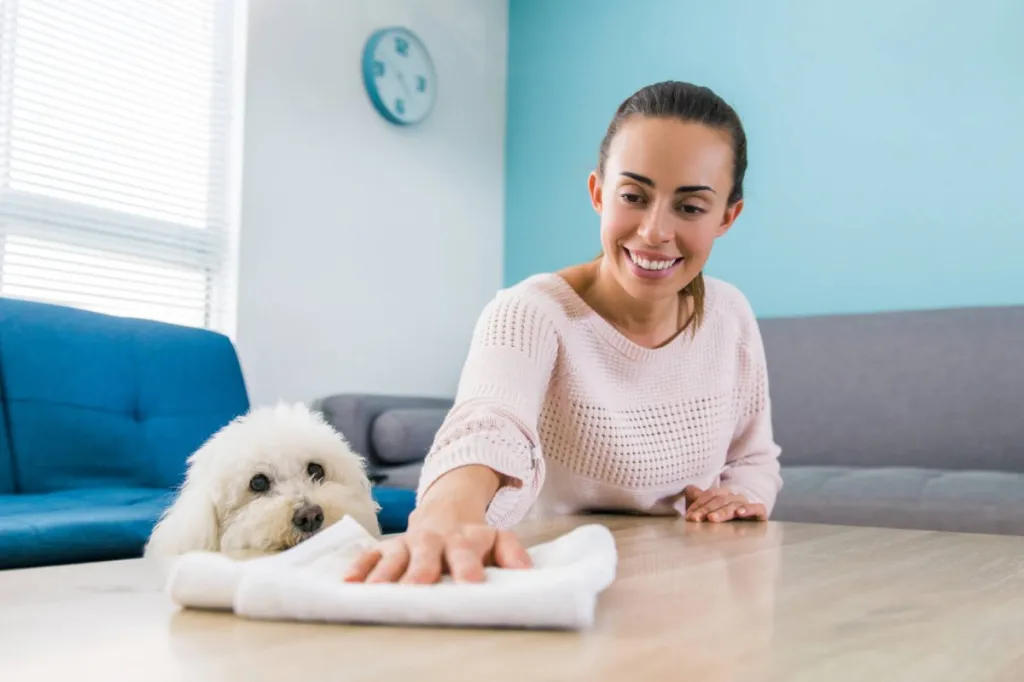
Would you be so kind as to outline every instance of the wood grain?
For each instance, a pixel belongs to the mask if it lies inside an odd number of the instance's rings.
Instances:
[[[162,592],[162,575],[156,566],[140,560],[0,572],[0,680],[136,680],[205,682],[215,680],[426,680],[498,682],[504,680],[657,680],[831,682],[858,681],[1007,682],[1024,680],[1024,538],[779,523],[692,524],[678,519],[594,515],[526,524],[518,531],[530,545],[551,538],[581,523],[600,522],[614,530],[620,553],[619,577],[599,601],[596,627],[581,633],[375,627],[253,622],[223,614],[178,611]]]

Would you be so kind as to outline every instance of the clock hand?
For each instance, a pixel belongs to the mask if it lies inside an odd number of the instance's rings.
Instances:
[[[407,98],[411,98],[412,96],[408,86],[405,81],[403,73],[399,70],[394,67],[390,60],[386,59],[385,60],[387,67],[395,72],[401,84]]]
[[[411,93],[408,86],[405,81],[404,76],[401,72],[398,72],[398,78],[405,92],[406,96],[411,98]]]

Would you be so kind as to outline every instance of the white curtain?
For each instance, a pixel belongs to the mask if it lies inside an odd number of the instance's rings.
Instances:
[[[239,24],[234,0],[0,0],[0,296],[48,301],[113,314],[147,318],[200,327],[220,328],[229,314],[233,215],[238,151],[233,142],[241,114],[235,103],[239,69],[236,60]]]

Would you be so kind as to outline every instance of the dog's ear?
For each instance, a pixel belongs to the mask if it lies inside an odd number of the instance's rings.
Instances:
[[[218,551],[220,543],[220,530],[215,506],[207,490],[201,486],[190,476],[181,488],[172,505],[165,510],[152,532],[144,550],[144,556],[172,556],[191,551]]]

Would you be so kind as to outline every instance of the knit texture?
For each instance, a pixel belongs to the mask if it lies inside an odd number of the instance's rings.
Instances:
[[[686,486],[725,486],[772,510],[780,487],[779,446],[774,442],[764,352],[756,320],[748,301],[734,285],[706,276],[705,320],[695,335],[686,331],[661,348],[649,349],[634,343],[591,309],[563,278],[551,273],[533,276],[499,293],[487,304],[475,327],[454,403],[424,462],[418,493],[420,497],[437,478],[462,465],[483,464],[501,474],[503,482],[488,508],[487,523],[505,529],[528,517],[591,511],[628,511],[652,514],[676,514],[684,507],[678,498]]]

